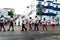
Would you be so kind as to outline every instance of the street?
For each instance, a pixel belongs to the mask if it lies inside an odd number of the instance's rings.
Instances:
[[[0,40],[60,40],[60,0],[1,0],[0,3]],[[2,25],[3,26],[4,26],[2,30],[1,32]],[[27,30],[28,31],[23,31],[23,29]],[[47,28],[46,27],[46,25],[48,25]],[[37,27],[37,31],[35,30]],[[58,23],[59,26],[57,26]],[[6,33],[5,31],[6,28]],[[32,23],[32,27],[31,25]],[[13,27],[14,25],[14,29]],[[11,30],[10,28],[11,26]],[[44,26],[45,28],[43,28]],[[30,30],[31,29],[33,30]]]
[[[40,30],[38,31],[32,31],[34,30],[30,31],[29,30],[26,32],[22,32],[20,31],[21,29],[20,25],[18,28],[18,26],[14,26],[15,31],[13,32],[11,31],[7,32],[9,31],[3,32],[4,31],[0,32],[0,40],[60,40],[60,30],[58,29],[60,29],[57,25],[57,27],[55,27],[55,31],[54,32],[52,31],[50,26],[48,26],[49,31],[48,29],[48,31],[43,31],[41,26],[40,28],[39,26]],[[8,26],[7,26],[4,28],[8,29]]]

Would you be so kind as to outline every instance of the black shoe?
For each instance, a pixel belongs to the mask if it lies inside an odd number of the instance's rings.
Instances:
[[[1,29],[0,32],[2,31]]]
[[[5,32],[6,32],[6,30],[2,31]]]
[[[33,30],[36,31],[36,29]]]
[[[13,29],[12,32],[14,31]]]
[[[27,29],[24,30],[27,31]]]
[[[37,31],[39,31],[38,28]]]
[[[22,29],[21,31],[23,31]]]
[[[9,29],[6,31],[11,31]]]

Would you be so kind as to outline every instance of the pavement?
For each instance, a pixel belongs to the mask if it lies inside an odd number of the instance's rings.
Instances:
[[[55,26],[55,30],[53,31],[52,32],[51,26],[46,26],[48,27],[48,31],[43,31],[41,26],[39,26],[39,29],[41,30],[37,31],[32,31],[34,30],[29,31],[29,30],[25,32],[26,31],[23,32],[19,30],[21,30],[21,26],[14,26],[15,31],[14,32],[10,31],[9,32],[7,31],[5,32],[1,31],[0,34],[0,40],[60,40],[60,26]],[[6,31],[8,29],[8,25],[4,27],[6,28]],[[27,25],[26,27],[28,28]]]

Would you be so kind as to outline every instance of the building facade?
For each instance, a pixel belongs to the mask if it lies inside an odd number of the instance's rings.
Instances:
[[[60,21],[60,0],[36,0],[36,4],[37,2],[36,7],[37,8],[43,7],[42,8],[42,15],[41,13],[42,17],[43,19],[44,17],[48,20],[49,19],[53,16],[55,17],[55,19]],[[37,11],[36,15],[40,15],[41,14]]]

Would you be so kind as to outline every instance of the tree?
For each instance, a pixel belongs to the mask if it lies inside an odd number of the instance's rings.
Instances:
[[[42,20],[42,7],[38,8],[37,7],[37,12],[39,12],[39,15]]]
[[[39,12],[41,16],[42,11],[42,7],[38,8],[37,7],[37,12]]]
[[[10,11],[8,11],[8,15],[11,16],[13,16],[14,15],[12,10]]]

